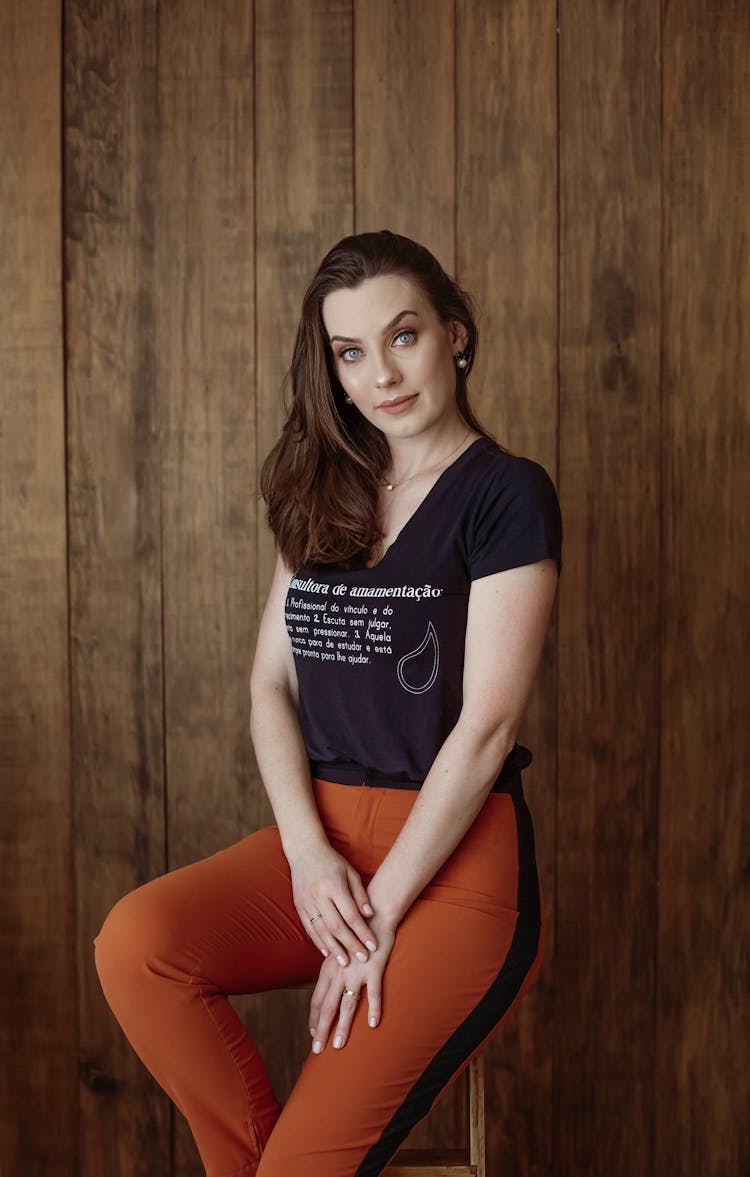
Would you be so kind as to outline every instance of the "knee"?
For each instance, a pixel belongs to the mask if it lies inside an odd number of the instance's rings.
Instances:
[[[145,974],[148,961],[163,953],[168,943],[168,921],[151,884],[144,884],[121,897],[109,911],[93,941],[95,966],[105,994],[118,982],[131,983],[136,978]]]

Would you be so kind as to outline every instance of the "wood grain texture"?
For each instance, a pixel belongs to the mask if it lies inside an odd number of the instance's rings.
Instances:
[[[0,1169],[5,1173],[72,1175],[77,1141],[77,1004],[75,991],[74,898],[72,873],[66,552],[63,344],[62,339],[60,185],[60,11],[50,0],[31,6],[11,0],[0,7],[0,412],[0,665],[3,669],[0,702],[0,970]],[[41,1108],[45,1131],[39,1131]]]
[[[324,254],[341,238],[352,231],[352,24],[350,0],[293,0],[281,6],[271,0],[256,0],[256,286],[258,469],[279,436],[291,390],[285,385],[304,292]],[[283,1100],[288,1095],[310,1046],[307,1016],[312,988],[259,995],[248,1003],[248,1020],[268,1067],[277,1097]],[[274,542],[265,522],[265,503],[258,499],[257,605],[259,613],[264,607],[275,561]],[[274,821],[266,800],[265,819]]]
[[[658,752],[659,513],[660,169],[659,10],[648,0],[637,0],[624,11],[570,0],[562,7],[560,57],[561,276],[560,375],[560,481],[567,532],[567,565],[561,581],[556,969],[556,1168],[560,1175],[592,1173],[621,1177],[652,1174]]]
[[[354,0],[355,133],[355,225],[357,233],[387,228],[411,237],[429,248],[446,268],[453,272],[455,261],[455,8],[453,0],[384,0],[377,4]],[[467,1140],[464,1084],[453,1085],[440,1096],[436,1110],[410,1133],[407,1147],[420,1147],[430,1143],[443,1147]]]
[[[659,11],[644,0],[629,6],[626,20],[585,4],[566,4],[560,23],[560,475],[568,534],[568,572],[560,592],[560,648],[557,937],[557,1164],[559,1173],[606,1172],[615,1177],[652,1171],[656,898],[658,661],[654,656],[658,641],[659,330]]]
[[[384,1172],[384,1177],[477,1177],[477,1166],[465,1161],[463,1150],[445,1150],[435,1150],[432,1158],[427,1150],[404,1150],[404,1164],[398,1163],[388,1167]]]
[[[159,71],[160,149],[156,222],[158,230],[157,362],[161,463],[169,864],[170,870],[222,848],[254,829],[260,812],[247,728],[249,667],[255,639],[256,484],[254,359],[252,14],[245,3],[186,6],[161,0]]]
[[[449,271],[455,266],[455,11],[454,0],[355,0],[355,226],[357,233],[388,228],[411,237],[428,247]]]
[[[469,1127],[469,1159],[476,1169],[476,1177],[486,1177],[487,1140],[486,1133],[486,1091],[485,1078],[487,1066],[486,1053],[482,1052],[470,1062],[468,1074],[468,1105]]]
[[[253,11],[243,0],[216,5],[160,0],[158,77],[160,146],[157,188],[157,381],[161,445],[162,555],[168,867],[171,871],[234,843],[261,824],[264,808],[249,736],[249,673],[256,631],[256,465],[254,361]],[[204,1170],[185,1118],[174,1114],[173,1171],[175,1177],[199,1176]]]
[[[750,1101],[748,976],[750,715],[750,340],[747,325],[750,302],[750,9],[743,3],[705,6],[694,2],[664,7],[664,260],[663,485],[660,830],[655,1172],[721,1177],[750,1173]]]
[[[259,466],[279,436],[291,390],[285,387],[304,292],[325,253],[353,228],[352,0],[290,0],[281,6],[272,0],[256,0],[256,89],[257,135],[256,160],[257,399]],[[258,608],[263,606],[276,560],[272,537],[266,525],[264,504],[260,501],[260,541],[258,567]]]
[[[131,1050],[102,995],[94,967],[92,939],[109,909],[122,894],[162,872],[165,866],[162,676],[161,518],[155,332],[156,7],[154,0],[105,5],[69,0],[65,8],[65,219],[70,613],[81,1071],[80,1168],[81,1177],[141,1177],[169,1169],[168,1101]]]
[[[557,482],[557,167],[556,4],[547,0],[518,4],[458,2],[457,17],[457,277],[477,302],[480,341],[470,383],[471,398],[482,421],[507,448],[540,461]],[[547,921],[546,959],[533,990],[487,1045],[487,1174],[549,1174],[553,1150],[554,972],[556,705],[556,609],[538,676],[518,740],[532,749],[535,764],[524,773],[524,789],[534,820],[538,868]]]

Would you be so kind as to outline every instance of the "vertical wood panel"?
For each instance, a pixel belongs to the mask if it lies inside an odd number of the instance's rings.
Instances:
[[[248,732],[248,676],[255,635],[256,492],[254,362],[252,11],[243,0],[221,6],[161,0],[159,26],[160,165],[156,219],[158,228],[158,396],[162,446],[163,556],[168,837],[170,870],[231,844],[254,828],[258,811]]]
[[[352,231],[352,33],[351,0],[292,0],[281,6],[273,0],[256,0],[256,131],[257,394],[259,465],[277,439],[285,415],[282,385],[290,360],[303,294],[321,258],[336,241]],[[279,1099],[285,1099],[295,1080],[302,1060],[311,1048],[308,1026],[309,992],[305,990],[260,995],[249,1002],[250,1022]],[[258,609],[264,606],[275,559],[272,538],[265,524],[265,503],[258,504],[261,543],[258,564]],[[274,820],[267,805],[267,820]]]
[[[704,6],[694,3],[665,6],[664,51],[665,302],[661,768],[660,810],[656,1174],[687,1173],[708,1177],[750,1173],[750,1084],[747,1057],[750,1038],[747,953],[750,902],[748,788],[750,776],[750,400],[749,396],[750,218],[750,9],[743,3]]]
[[[108,910],[124,892],[164,871],[164,820],[159,458],[154,325],[155,282],[156,0],[107,5],[69,0],[65,8],[65,217],[67,342],[73,765],[75,791],[81,1074],[81,1175],[135,1177],[168,1171],[168,1101],[132,1051],[103,998],[94,968],[92,940]]]
[[[557,942],[557,1165],[560,1175],[652,1173],[656,894],[655,890],[658,748],[659,433],[660,96],[658,7],[645,0],[617,8],[570,0],[562,6],[560,61],[561,255],[560,391],[561,396],[560,479],[567,538],[567,572],[560,581],[560,645]]]
[[[352,18],[352,0],[290,0],[282,6],[271,0],[256,0],[256,78],[257,134],[256,157],[257,394],[259,466],[277,439],[286,415],[282,385],[289,366],[303,293],[324,254],[342,237],[353,231]],[[264,522],[264,504],[260,502],[261,544],[259,557],[258,604],[262,608],[271,579],[275,557],[272,538]]]
[[[157,373],[162,465],[164,636],[168,865],[170,870],[204,857],[236,841],[256,827],[263,808],[249,740],[249,668],[255,637],[256,472],[255,451],[253,203],[253,10],[244,0],[221,4],[159,0],[159,164],[157,205]],[[204,1171],[185,1117],[174,1112],[174,1175],[202,1175]]]
[[[495,0],[459,0],[457,28],[457,265],[459,281],[476,297],[479,321],[479,345],[469,391],[481,419],[504,446],[540,461],[557,480],[557,165],[556,3],[552,0],[530,0],[523,4],[508,4]],[[538,868],[547,921],[546,959],[535,988],[487,1046],[487,1177],[551,1173],[553,1137],[555,826],[555,662],[556,622],[553,618],[539,675],[519,739],[533,749],[534,765],[524,773],[524,788],[534,819]]]
[[[358,232],[388,228],[416,239],[431,250],[448,271],[455,266],[454,218],[455,156],[455,23],[454,0],[355,0],[355,224]]]
[[[387,228],[411,237],[428,247],[448,271],[455,269],[455,0],[384,0],[376,4],[355,0],[355,223],[357,233]],[[408,1146],[451,1145],[458,1136],[467,1137],[462,1080],[441,1096],[438,1110],[410,1134]]]
[[[4,1173],[73,1174],[76,1154],[77,1063],[74,928],[71,846],[63,361],[62,338],[60,207],[60,11],[51,0],[31,6],[12,0],[0,7],[0,468],[3,483],[0,522],[0,661],[3,682],[0,703],[0,881],[2,985],[0,991],[0,1167]]]

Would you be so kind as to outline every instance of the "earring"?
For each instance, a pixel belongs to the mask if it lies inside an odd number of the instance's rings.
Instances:
[[[468,359],[463,352],[461,352],[456,354],[456,363],[458,368],[465,369],[468,365]]]
[[[344,395],[345,403],[349,405],[353,404],[353,401],[351,397],[347,394]]]

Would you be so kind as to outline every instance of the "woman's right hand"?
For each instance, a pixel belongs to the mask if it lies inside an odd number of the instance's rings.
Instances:
[[[326,843],[305,852],[290,862],[294,902],[301,920],[308,934],[324,956],[332,955],[343,968],[349,963],[349,953],[364,962],[368,960],[370,951],[376,951],[377,941],[363,917],[374,915],[366,891],[357,871],[333,847]]]

